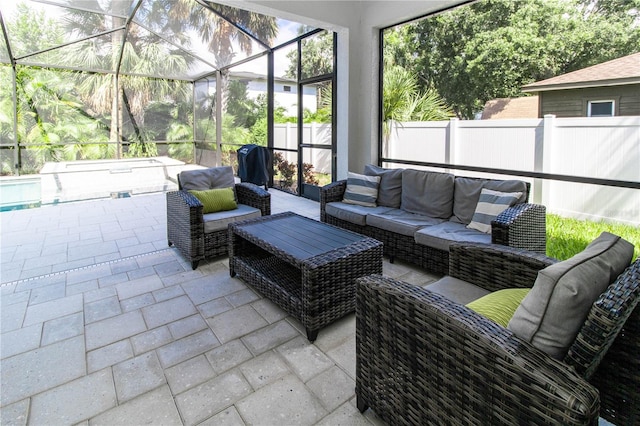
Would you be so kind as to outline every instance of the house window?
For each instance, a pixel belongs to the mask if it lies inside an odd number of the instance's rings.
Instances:
[[[614,116],[615,106],[615,102],[612,100],[600,100],[596,101],[589,101],[587,109],[587,117],[607,117]]]
[[[291,86],[289,86],[285,85],[284,87],[283,85],[283,91],[286,92],[291,92]]]

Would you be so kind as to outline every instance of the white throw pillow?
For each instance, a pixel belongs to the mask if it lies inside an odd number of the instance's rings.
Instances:
[[[506,193],[483,188],[480,195],[474,214],[471,221],[467,227],[473,229],[486,233],[491,233],[491,222],[501,213],[509,207],[515,204],[522,195],[522,192]]]
[[[378,189],[380,180],[380,176],[369,176],[348,172],[347,186],[344,195],[343,202],[347,203],[369,207],[376,207],[376,201],[378,193]]]

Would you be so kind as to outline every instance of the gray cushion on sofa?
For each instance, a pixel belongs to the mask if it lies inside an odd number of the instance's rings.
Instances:
[[[443,296],[459,304],[465,305],[481,297],[485,296],[491,292],[478,286],[450,276],[444,276],[436,282],[423,286],[423,288]]]
[[[383,213],[392,210],[390,207],[379,206],[375,207],[368,207],[340,202],[330,202],[325,207],[325,212],[329,215],[358,225],[365,226],[367,215],[373,213]]]
[[[415,239],[416,243],[435,248],[441,250],[448,251],[451,244],[458,242],[469,242],[490,244],[492,235],[468,228],[464,224],[448,221],[441,224],[423,228],[415,233]]]
[[[552,265],[540,271],[532,289],[517,309],[507,327],[518,336],[557,359],[562,359],[575,339],[593,304],[606,289],[624,270],[630,264],[634,249],[632,244],[615,235],[604,232],[581,252],[569,259]]]
[[[402,235],[412,236],[420,229],[426,226],[432,226],[444,222],[444,219],[439,219],[407,212],[400,209],[393,209],[393,210],[379,214],[372,213],[367,216],[366,223],[368,226],[372,226]]]
[[[448,219],[452,216],[452,211],[454,191],[454,175],[446,173],[423,171],[417,170],[405,169],[402,173],[402,187],[401,208],[411,213],[421,214],[436,218]]]
[[[380,176],[381,180],[380,181],[377,200],[377,204],[380,206],[385,206],[395,208],[399,208],[401,203],[402,185],[402,173],[403,169],[386,169],[373,165],[369,164],[364,167],[364,174],[370,176]]]
[[[178,176],[178,177],[182,190],[202,190],[220,188],[226,188],[230,187],[235,188],[235,181],[232,167],[228,166],[220,167],[183,171]]]
[[[205,214],[203,215],[204,225],[204,232],[207,233],[227,229],[229,224],[232,223],[243,220],[261,217],[261,212],[259,209],[242,204],[238,204],[238,208],[231,210]]]
[[[503,192],[522,192],[522,196],[516,203],[526,202],[528,198],[526,183],[518,180],[494,180],[463,177],[456,177],[454,187],[453,215],[450,220],[457,223],[470,224],[477,205],[480,194],[482,188]]]

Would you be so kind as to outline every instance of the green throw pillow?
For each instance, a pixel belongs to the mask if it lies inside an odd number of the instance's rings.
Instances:
[[[203,205],[203,212],[204,214],[222,211],[233,210],[237,208],[237,204],[234,197],[233,188],[218,188],[220,189],[200,190],[189,190],[189,192],[195,196]]]
[[[511,318],[523,299],[531,289],[525,288],[515,288],[513,289],[505,289],[494,292],[468,303],[466,306],[483,316],[496,323],[506,328]]]

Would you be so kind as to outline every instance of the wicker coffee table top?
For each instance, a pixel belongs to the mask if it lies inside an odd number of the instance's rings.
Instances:
[[[287,212],[263,217],[244,224],[234,225],[234,232],[251,242],[257,243],[266,250],[281,257],[297,263],[331,251],[371,239],[365,236],[329,225],[291,212]]]

